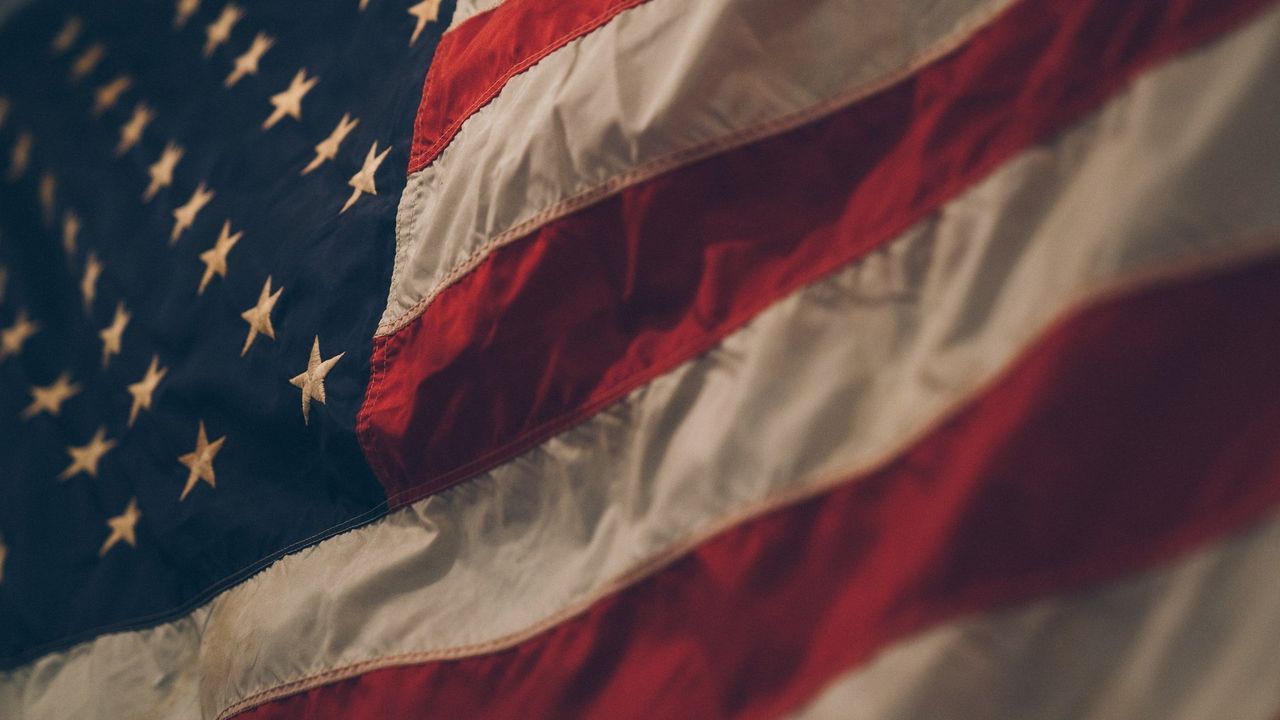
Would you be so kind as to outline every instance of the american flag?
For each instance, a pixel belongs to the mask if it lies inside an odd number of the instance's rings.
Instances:
[[[0,1],[0,718],[991,718],[1275,720],[1280,710],[1280,7],[1267,0],[123,0]]]

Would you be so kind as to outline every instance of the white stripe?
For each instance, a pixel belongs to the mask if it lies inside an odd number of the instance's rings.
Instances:
[[[1280,133],[1264,132],[1280,99],[1280,10],[1217,46],[1149,74],[1099,115],[1046,147],[1028,151],[884,250],[774,305],[716,349],[647,385],[599,415],[481,477],[284,559],[181,621],[151,630],[107,636],[0,677],[0,707],[29,707],[29,718],[122,716],[163,701],[208,718],[246,698],[322,672],[472,654],[515,643],[656,568],[721,528],[874,467],[920,436],[994,377],[1054,320],[1104,293],[1189,267],[1202,268],[1250,253],[1280,251],[1280,203],[1274,203],[1274,167],[1280,167]]]
[[[474,16],[491,10],[502,4],[503,0],[458,0],[451,22],[449,30],[452,30],[468,19]]]
[[[697,159],[796,126],[871,93],[957,45],[1011,0],[815,0],[798,5],[774,0],[655,0],[621,13],[603,27],[563,47],[507,83],[496,99],[472,115],[434,164],[408,178],[397,218],[397,250],[393,278],[379,333],[388,333],[417,316],[436,293],[476,266],[492,249],[608,194]]]
[[[929,632],[887,650],[871,664],[839,680],[796,717],[800,720],[914,720],[920,718],[1000,720],[1221,720],[1275,720],[1280,712],[1280,598],[1275,574],[1280,566],[1280,521],[1276,521],[1157,572],[1091,592],[1044,601],[1012,611],[967,619]]]

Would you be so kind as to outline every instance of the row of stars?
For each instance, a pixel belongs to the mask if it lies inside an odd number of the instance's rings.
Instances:
[[[301,391],[301,404],[305,424],[309,424],[309,413],[312,400],[323,404],[325,400],[325,379],[333,367],[346,353],[340,353],[327,359],[322,359],[319,337],[315,335],[306,369],[288,381]],[[69,373],[63,372],[50,385],[34,386],[30,389],[32,400],[20,413],[21,420],[28,421],[42,414],[58,417],[64,403],[81,392],[80,384],[72,381]],[[148,369],[140,380],[126,386],[132,400],[127,426],[132,428],[141,410],[151,409],[156,389],[169,370],[159,366],[158,356],[153,355]],[[32,321],[24,309],[19,309],[12,324],[0,330],[0,361],[19,354],[26,342],[40,331],[39,323]],[[242,353],[246,352],[259,331],[274,338],[274,330],[271,325],[270,312],[282,290],[271,293],[269,277],[257,304],[241,315],[251,325]],[[110,325],[99,333],[103,346],[104,367],[111,357],[121,352],[122,338],[131,318],[120,301]]]
[[[209,442],[204,422],[199,420],[195,449],[178,457],[178,462],[187,467],[190,472],[179,498],[180,502],[185,500],[200,480],[206,483],[212,488],[216,488],[216,474],[212,464],[214,459],[225,443],[225,436]],[[71,463],[59,474],[58,479],[64,481],[83,473],[92,478],[97,478],[100,460],[118,445],[118,441],[107,437],[105,428],[99,427],[85,445],[68,447]],[[154,371],[155,365],[154,358],[151,366]]]
[[[234,4],[228,4],[222,10],[217,18],[205,28],[206,39],[204,50],[206,56],[211,55],[215,48],[228,40],[232,29],[243,16],[243,10]],[[422,0],[407,9],[408,14],[415,18],[415,26],[409,44],[415,44],[427,24],[436,21],[441,0]],[[174,23],[175,29],[182,29],[193,15],[199,10],[201,0],[177,0],[176,5]],[[358,10],[362,12],[367,9],[370,0],[358,0]]]
[[[234,3],[227,3],[213,22],[206,26],[203,53],[206,57],[211,56],[215,49],[229,40],[234,26],[244,17],[244,10]],[[422,0],[407,8],[407,13],[415,19],[415,26],[409,42],[410,46],[414,45],[427,25],[437,20],[441,0]],[[57,55],[70,49],[80,37],[84,27],[82,19],[73,15],[64,24],[52,40],[49,48]],[[200,8],[201,0],[176,0],[174,20],[174,30],[181,30]],[[250,61],[256,72],[256,61],[267,48],[255,50],[254,59]],[[360,13],[367,9],[370,0],[357,0]],[[89,71],[77,69],[81,76]],[[91,66],[97,59],[85,61]],[[228,79],[228,86],[236,81]]]
[[[308,76],[306,68],[297,71],[286,88],[268,98],[272,109],[263,122],[262,131],[269,130],[286,117],[301,121],[303,99],[319,81],[318,76]],[[376,139],[371,145],[361,168],[347,182],[353,191],[338,213],[347,211],[362,194],[377,195],[374,176],[391,148],[385,147],[380,153]],[[158,160],[147,169],[150,180],[142,199],[149,202],[161,189],[172,185],[174,170],[185,152],[181,145],[169,141]],[[235,59],[233,68],[223,84],[229,88],[245,76],[257,73],[262,56],[276,41],[266,33],[258,32],[246,52]],[[345,112],[334,130],[315,147],[315,157],[300,173],[305,176],[325,162],[336,158],[339,147],[359,121]],[[139,102],[122,128],[115,152],[121,156],[140,142],[147,127],[155,118],[155,111],[146,102]],[[174,211],[175,222],[170,240],[175,240],[194,220],[196,215],[214,194],[201,184],[183,206]],[[98,115],[115,106],[123,93],[133,86],[129,75],[120,75],[96,90],[92,113]],[[230,37],[230,27],[243,16],[243,11],[231,3],[212,25],[205,47],[206,56]],[[29,132],[22,132],[12,148],[8,179],[14,182],[26,172],[34,139]],[[91,73],[107,52],[101,43],[93,43],[72,62],[71,78],[74,83]],[[83,23],[77,16],[66,22],[50,46],[59,55],[70,49],[82,31]],[[439,0],[413,6],[422,10],[421,18],[436,19]],[[7,111],[7,101],[0,97],[3,109]],[[425,19],[414,34],[425,26]]]

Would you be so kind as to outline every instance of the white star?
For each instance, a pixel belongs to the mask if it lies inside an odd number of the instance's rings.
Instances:
[[[26,172],[29,165],[31,152],[34,139],[30,132],[23,132],[18,135],[10,155],[10,165],[7,178],[11,183],[17,180]]]
[[[41,174],[38,187],[38,197],[41,208],[43,220],[46,225],[52,225],[54,221],[57,183],[56,177],[51,173],[46,171]]]
[[[35,334],[40,328],[39,324],[30,321],[25,309],[19,309],[11,326],[0,330],[0,360],[19,354],[28,339]]]
[[[355,203],[362,193],[367,193],[373,195],[377,195],[374,176],[377,170],[391,149],[389,145],[381,154],[377,154],[377,142],[374,141],[364,161],[362,168],[350,178],[348,185],[353,188],[352,193],[340,211],[340,215]]]
[[[318,81],[318,77],[307,78],[305,68],[299,70],[292,79],[287,89],[272,96],[269,101],[275,108],[262,125],[264,131],[272,127],[281,119],[287,115],[297,120],[301,120],[301,102],[304,97]]]
[[[118,302],[111,325],[98,332],[103,344],[102,352],[103,367],[106,368],[111,357],[121,352],[123,334],[132,316],[125,310],[124,302]]]
[[[80,219],[76,213],[72,210],[66,210],[63,217],[62,236],[62,242],[65,253],[70,257],[74,257],[77,251],[78,243],[78,237],[81,227]]]
[[[154,118],[154,113],[148,105],[140,102],[136,105],[130,118],[120,130],[120,138],[115,150],[117,156],[122,155],[140,142],[145,129]]]
[[[96,297],[96,287],[103,268],[93,252],[90,252],[86,259],[86,263],[80,286],[84,308],[87,314],[91,313],[93,303]]]
[[[70,16],[66,20],[58,32],[51,41],[50,49],[52,53],[59,55],[64,53],[71,48],[79,37],[83,27],[82,19],[77,16]]]
[[[187,203],[171,211],[175,221],[171,232],[170,245],[174,244],[182,233],[193,224],[198,213],[211,201],[215,194],[213,191],[208,190],[204,182],[200,182]]]
[[[145,409],[150,409],[153,401],[154,392],[167,373],[167,368],[161,368],[158,364],[158,356],[153,355],[150,364],[143,377],[137,382],[128,385],[128,391],[133,398],[128,421],[128,427],[132,427],[140,410]]]
[[[214,275],[225,278],[227,271],[227,256],[230,251],[242,237],[243,232],[231,233],[230,221],[226,220],[213,247],[201,253],[199,258],[206,266],[196,294],[202,294],[208,283]]]
[[[81,388],[80,384],[71,382],[69,373],[63,372],[48,386],[34,386],[29,390],[33,401],[19,414],[23,420],[29,420],[39,414],[45,412],[53,416],[59,415],[62,404],[79,392]]]
[[[244,13],[242,9],[233,3],[228,3],[222,10],[217,19],[206,28],[206,40],[203,50],[204,57],[210,57],[215,49],[229,39],[234,25],[243,17]]]
[[[120,75],[109,82],[99,87],[94,94],[95,99],[92,111],[93,116],[98,116],[115,106],[120,96],[132,86],[132,79],[126,75]]]
[[[437,19],[440,0],[424,0],[409,8],[408,12],[416,18],[415,28],[410,41],[411,46],[415,43],[426,26],[429,22],[433,22]]]
[[[313,398],[321,404],[325,403],[325,389],[324,382],[325,378],[335,364],[344,356],[343,352],[322,362],[318,336],[314,340],[307,367],[305,371],[291,379],[290,383],[302,391],[302,409],[305,423],[309,424],[309,415],[310,403]]]
[[[72,462],[59,474],[58,479],[64,481],[82,472],[96,478],[98,473],[98,465],[102,457],[116,446],[116,441],[106,438],[106,432],[104,427],[99,427],[89,442],[81,446],[68,446],[67,451],[68,455],[72,458]]]
[[[243,76],[256,74],[259,69],[259,63],[262,57],[274,44],[274,39],[265,33],[259,32],[253,40],[249,49],[235,59],[233,69],[224,82],[224,87],[233,87]]]
[[[200,0],[177,0],[175,13],[174,24],[175,29],[181,29],[198,10],[200,4]]]
[[[110,534],[99,550],[99,557],[103,557],[111,549],[120,542],[123,541],[131,547],[136,547],[136,526],[142,515],[138,507],[136,498],[131,498],[122,514],[108,519],[107,523],[111,530]]]
[[[105,55],[105,47],[98,42],[89,47],[73,61],[70,75],[71,83],[77,83],[92,72]]]
[[[352,118],[345,112],[338,124],[328,137],[315,146],[315,156],[309,164],[301,171],[300,175],[306,175],[326,161],[333,160],[336,156],[340,145],[347,136],[360,121]]]
[[[169,141],[164,149],[160,158],[147,169],[150,177],[150,183],[143,195],[144,202],[151,200],[161,188],[171,186],[173,181],[173,172],[177,163],[183,157],[184,151],[182,146]]]
[[[273,340],[275,339],[271,316],[273,310],[283,291],[283,287],[275,289],[274,294],[271,289],[272,279],[269,275],[261,290],[256,305],[241,313],[241,317],[248,323],[249,328],[241,355],[245,355],[259,333]]]
[[[190,453],[184,454],[177,459],[190,470],[185,486],[180,496],[180,502],[184,500],[200,480],[204,481],[211,487],[216,488],[216,479],[213,462],[217,454],[223,447],[226,437],[224,436],[212,442],[208,441],[204,424],[202,419],[199,423],[195,449]]]

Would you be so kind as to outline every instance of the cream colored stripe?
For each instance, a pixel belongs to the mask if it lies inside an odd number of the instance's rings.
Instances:
[[[434,163],[410,177],[401,199],[397,222],[397,252],[388,301],[378,332],[390,333],[417,317],[442,289],[470,271],[496,248],[621,189],[706,156],[793,128],[869,95],[960,44],[1011,0],[814,0],[800,4],[765,0],[653,0],[621,13],[603,27],[563,47],[507,83],[496,99],[472,115]]]
[[[451,30],[472,17],[479,14],[493,9],[502,4],[504,0],[458,0],[449,29]]]
[[[1280,203],[1274,203],[1275,167],[1280,167],[1280,134],[1265,131],[1280,100],[1280,13],[1273,12],[1219,46],[1152,72],[1094,118],[1045,147],[1026,152],[883,250],[774,305],[712,351],[645,386],[593,418],[479,478],[281,560],[186,618],[154,629],[106,636],[0,676],[0,707],[23,707],[30,718],[133,716],[150,707],[163,716],[209,717],[289,692],[378,667],[484,653],[520,642],[655,570],[710,534],[877,466],[919,438],[980,390],[1056,320],[1111,292],[1263,253],[1280,253]]]
[[[1100,590],[1047,600],[1011,611],[968,618],[906,641],[882,653],[873,663],[838,680],[795,717],[799,720],[915,720],[923,717],[956,720],[1221,720],[1275,720],[1280,708],[1280,598],[1276,577],[1280,562],[1280,521],[1275,521],[1170,566]]]

